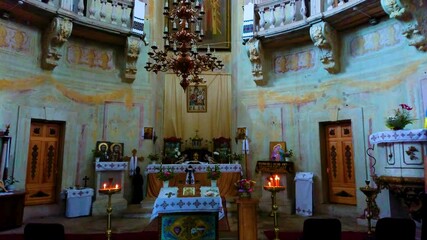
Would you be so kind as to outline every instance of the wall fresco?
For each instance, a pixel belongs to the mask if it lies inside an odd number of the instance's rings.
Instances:
[[[30,54],[30,37],[28,33],[24,31],[8,26],[7,26],[0,24],[0,49],[12,52],[23,54]]]
[[[91,46],[90,47],[72,44],[67,47],[67,61],[68,63],[82,66],[93,69],[94,68],[105,70],[112,70],[114,67],[113,54],[113,50],[105,50],[97,47]]]
[[[274,71],[276,74],[288,72],[296,72],[312,68],[315,66],[315,53],[313,49],[298,52],[285,55],[279,55],[274,58]]]

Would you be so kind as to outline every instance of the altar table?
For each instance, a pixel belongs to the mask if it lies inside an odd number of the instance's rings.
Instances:
[[[92,198],[94,194],[94,190],[91,188],[84,188],[80,189],[76,188],[71,188],[73,189],[66,189],[65,191],[66,197],[67,195],[66,202],[66,211],[65,213],[66,217],[73,217],[86,216],[90,215],[91,211],[92,203]]]
[[[206,197],[206,191],[209,191],[211,187],[205,187],[201,187],[201,197],[178,197],[178,187],[169,187],[167,188],[161,188],[159,196],[155,201],[150,221],[154,219],[161,213],[168,213],[191,212],[218,212],[218,220],[222,219],[225,216],[222,204],[222,200],[220,196],[217,195],[213,197]],[[218,188],[212,187],[212,192],[218,192]]]
[[[195,170],[194,176],[197,183],[203,186],[209,186],[211,183],[207,176],[207,170],[206,170],[209,165],[212,169],[217,165],[218,165],[221,171],[221,177],[217,181],[217,185],[220,190],[220,195],[224,197],[237,196],[237,192],[235,188],[234,183],[241,179],[242,173],[242,168],[240,164],[163,164],[164,165],[156,164],[149,164],[145,170],[144,174],[146,175],[147,179],[147,197],[157,197],[163,185],[162,181],[156,178],[156,174],[161,165],[164,169],[171,168],[175,173],[175,177],[169,181],[169,186],[173,187],[185,183],[186,172],[185,171],[189,165]]]

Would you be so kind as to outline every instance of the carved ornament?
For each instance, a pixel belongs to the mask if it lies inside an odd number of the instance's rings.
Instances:
[[[62,49],[63,45],[71,35],[73,25],[71,21],[67,18],[55,17],[52,21],[49,27],[46,31],[43,38],[43,48],[42,67],[45,69],[51,70],[57,66],[59,60],[62,56]]]
[[[132,83],[135,80],[137,71],[136,65],[140,53],[141,45],[142,40],[140,38],[132,36],[128,36],[127,39],[126,46],[125,50],[126,58],[125,76],[124,81],[128,83]]]
[[[320,49],[320,60],[324,66],[325,69],[330,73],[336,73],[340,71],[339,62],[339,49],[338,45],[337,34],[335,30],[329,24],[325,22],[321,22],[314,25],[310,28],[310,36],[315,46]]]
[[[394,18],[402,22],[403,28],[402,35],[406,37],[410,46],[414,46],[417,50],[422,51],[427,51],[427,27],[425,23],[427,20],[427,5],[420,3],[420,5],[416,7],[416,3],[408,0],[381,0],[381,5],[384,10],[389,16],[390,18]]]
[[[267,80],[264,80],[262,69],[263,55],[263,51],[261,43],[259,39],[255,38],[252,38],[247,41],[246,46],[248,56],[252,66],[252,72],[253,80],[255,81],[256,85],[262,86],[267,84]]]

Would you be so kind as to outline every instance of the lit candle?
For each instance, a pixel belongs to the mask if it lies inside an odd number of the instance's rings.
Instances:
[[[278,175],[275,175],[275,179],[274,177],[275,181],[275,186],[279,186],[279,181],[280,177],[279,179]]]
[[[104,189],[106,189],[106,185],[108,184],[104,183],[103,186]]]
[[[269,180],[268,185],[270,188],[271,186],[271,182]]]
[[[118,189],[119,187],[118,183],[117,185],[116,183],[115,188]]]

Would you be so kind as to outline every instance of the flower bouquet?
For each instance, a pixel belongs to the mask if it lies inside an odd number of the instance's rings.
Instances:
[[[162,165],[161,164],[159,168],[156,168],[160,171],[156,173],[156,177],[160,180],[164,181],[168,181],[173,178],[175,174],[172,168],[169,167],[165,169],[164,170]]]
[[[209,165],[207,168],[207,175],[208,179],[212,180],[216,180],[221,176],[221,172],[219,166],[220,165],[214,165],[216,166],[212,169]]]
[[[252,180],[248,179],[241,179],[234,183],[234,184],[241,198],[250,198],[251,196],[251,192],[253,192],[253,187],[254,187],[256,182]]]
[[[410,116],[410,112],[408,111],[412,110],[412,107],[411,107],[406,104],[399,104],[400,108],[395,109],[394,112],[394,116],[389,116],[386,120],[386,126],[392,130],[399,130],[404,129],[405,125],[412,124],[415,119]]]

